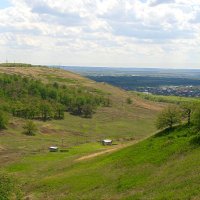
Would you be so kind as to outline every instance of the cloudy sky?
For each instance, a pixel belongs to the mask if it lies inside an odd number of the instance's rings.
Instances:
[[[35,64],[43,64],[91,66],[153,67],[200,68],[200,0],[0,0],[0,62],[23,62]]]

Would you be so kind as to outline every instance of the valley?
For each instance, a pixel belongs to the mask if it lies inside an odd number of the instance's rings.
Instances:
[[[84,88],[92,94],[99,94],[110,99],[110,106],[98,106],[91,117],[77,116],[66,110],[62,119],[56,119],[52,117],[46,120],[31,118],[37,127],[36,133],[31,136],[24,134],[24,124],[30,119],[14,116],[9,112],[9,123],[5,129],[0,130],[0,194],[5,196],[2,200],[6,199],[52,200],[56,199],[63,200],[73,200],[77,199],[84,200],[119,200],[154,199],[158,200],[165,199],[199,199],[198,189],[199,181],[199,151],[198,136],[193,126],[188,127],[185,123],[175,126],[170,130],[157,131],[155,124],[158,114],[169,105],[181,102],[191,102],[198,103],[198,99],[176,97],[164,97],[154,96],[148,98],[143,94],[127,91],[105,83],[100,83],[65,70],[39,66],[0,66],[0,73],[11,75],[19,75],[28,79],[39,80],[43,84],[54,84],[63,85],[67,88]],[[109,138],[114,142],[112,146],[103,146],[101,140]],[[49,152],[50,145],[59,147],[59,152]]]

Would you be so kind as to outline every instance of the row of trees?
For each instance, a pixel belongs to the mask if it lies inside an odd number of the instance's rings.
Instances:
[[[0,74],[0,102],[1,100],[0,110],[11,112],[14,116],[21,117],[29,119],[40,119],[45,120],[54,118],[55,119],[64,119],[64,111],[69,112],[74,115],[78,115],[84,117],[91,117],[95,110],[99,106],[109,106],[110,104],[109,98],[102,94],[91,90],[91,89],[80,86],[72,86],[60,85],[56,82],[52,84],[45,84],[41,81],[18,75],[14,75]]]
[[[180,105],[171,105],[167,107],[159,113],[156,123],[157,128],[159,129],[168,128],[172,128],[173,126],[174,125],[179,124],[183,121],[186,121],[189,127],[192,124],[194,126],[199,130],[200,130],[200,103],[196,103],[182,102],[184,103],[180,103]]]

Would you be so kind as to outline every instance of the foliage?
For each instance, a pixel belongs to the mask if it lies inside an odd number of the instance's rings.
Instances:
[[[177,104],[188,103],[191,104],[189,103],[195,104],[200,102],[200,100],[198,98],[186,97],[170,96],[157,95],[151,94],[146,94],[139,92],[131,92],[133,93],[144,99],[145,99],[156,102],[172,103]]]
[[[0,111],[0,129],[5,129],[8,123],[8,118],[7,114],[3,113],[5,112]]]
[[[102,95],[98,93],[92,92],[88,89],[80,86],[76,87],[72,86],[60,85],[56,82],[52,84],[45,84],[38,80],[32,79],[28,77],[23,77],[19,75],[14,75],[0,74],[0,99],[2,102],[0,109],[5,110],[11,112],[13,116],[20,117],[28,119],[41,119],[45,121],[51,119],[63,119],[65,111],[69,112],[75,115],[86,117],[89,115],[91,116],[95,109],[99,106],[109,106],[109,100]],[[86,112],[90,112],[89,114]]]
[[[180,106],[181,106],[182,111],[183,115],[183,117],[187,119],[187,121],[188,127],[190,125],[191,121],[191,116],[195,108],[195,104],[191,102],[190,103],[188,102],[181,102]]]
[[[189,85],[198,86],[200,85],[200,81],[199,79],[172,77],[168,77],[142,76],[117,76],[100,76],[96,75],[94,76],[88,76],[89,78],[94,80],[98,82],[105,82],[112,85],[128,90],[133,90],[137,88],[144,87],[156,87],[172,85],[181,86],[187,86]]]
[[[129,96],[126,100],[127,105],[128,104],[132,104],[132,100]]]
[[[0,200],[8,200],[12,199],[19,200],[21,199],[21,193],[20,189],[16,187],[15,183],[16,182],[7,175],[1,172],[0,175]]]
[[[196,107],[196,108],[192,116],[192,122],[195,128],[199,131],[200,131],[200,107]]]
[[[191,141],[191,144],[198,145],[199,147],[200,143],[200,134],[198,134],[194,136]]]
[[[34,66],[30,64],[20,63],[2,63],[1,62],[0,67],[32,67]]]
[[[176,106],[171,106],[171,105],[169,106],[159,113],[156,123],[157,128],[159,129],[168,128],[172,128],[174,124],[177,124],[181,122],[181,112],[180,108]]]
[[[23,128],[25,129],[25,134],[30,135],[34,135],[37,130],[37,128],[36,124],[32,121],[26,121],[26,123]]]

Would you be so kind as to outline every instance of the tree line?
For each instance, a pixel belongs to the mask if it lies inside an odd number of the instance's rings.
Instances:
[[[69,112],[74,115],[77,115],[83,117],[92,117],[92,115],[95,111],[98,106],[110,106],[110,101],[108,97],[100,93],[91,90],[91,89],[81,86],[71,86],[61,85],[56,82],[46,84],[39,80],[34,79],[30,77],[25,77],[20,75],[16,75],[0,74],[0,111],[5,111],[10,113],[14,116],[29,119],[39,119],[45,121],[51,119],[64,119],[64,112]]]

